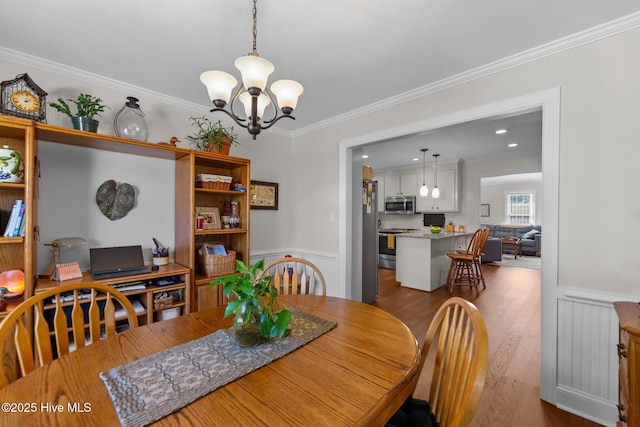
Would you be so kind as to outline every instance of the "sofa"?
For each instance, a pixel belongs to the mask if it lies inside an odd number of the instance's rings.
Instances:
[[[521,239],[521,254],[535,256],[540,256],[541,248],[541,225],[507,224],[481,224],[490,230],[489,239],[485,248],[485,254],[490,251],[492,255],[496,252],[499,240],[501,238],[513,237]],[[504,248],[505,252],[512,252],[513,248]],[[500,243],[500,253],[502,253],[502,246]],[[497,242],[490,243],[491,240],[497,240]],[[500,259],[490,259],[497,261]]]

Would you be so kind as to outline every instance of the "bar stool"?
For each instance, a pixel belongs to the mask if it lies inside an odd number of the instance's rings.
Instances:
[[[474,287],[479,293],[478,285],[482,284],[484,290],[486,286],[480,265],[481,257],[484,251],[484,247],[489,236],[490,229],[486,228],[480,228],[474,232],[467,250],[459,251],[455,253],[446,253],[451,260],[451,264],[446,285],[451,293],[454,286],[465,286]]]

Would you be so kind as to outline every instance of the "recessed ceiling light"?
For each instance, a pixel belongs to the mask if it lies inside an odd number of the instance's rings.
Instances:
[[[499,129],[494,132],[499,135],[504,134],[508,132],[508,129]]]
[[[412,158],[412,161],[418,161],[421,159],[417,158]]]
[[[363,154],[362,157],[363,159],[367,159],[369,156],[365,154]]]
[[[507,145],[509,146],[507,147],[512,148],[518,146],[518,144],[516,143],[511,143]]]

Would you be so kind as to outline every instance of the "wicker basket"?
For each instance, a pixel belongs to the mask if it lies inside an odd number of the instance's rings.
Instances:
[[[234,273],[235,269],[236,251],[228,250],[226,256],[198,254],[199,261],[201,272],[208,277]]]
[[[228,176],[221,175],[203,174],[198,174],[196,177],[196,187],[199,188],[219,190],[229,190],[232,182],[232,177]]]
[[[173,304],[173,296],[168,296],[168,297],[156,299],[154,301],[154,310],[157,310],[171,307]]]

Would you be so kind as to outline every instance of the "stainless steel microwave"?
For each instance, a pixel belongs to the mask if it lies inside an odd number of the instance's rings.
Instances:
[[[386,196],[385,199],[385,207],[384,214],[416,214],[416,196]]]

